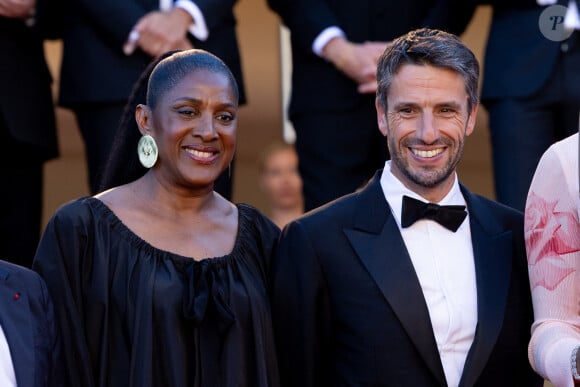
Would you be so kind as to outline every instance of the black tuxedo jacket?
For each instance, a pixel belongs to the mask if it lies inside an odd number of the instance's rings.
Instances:
[[[16,377],[17,387],[55,387],[63,385],[63,371],[60,353],[60,344],[54,319],[53,307],[44,282],[37,273],[19,266],[0,260],[0,322],[8,343]]]
[[[531,96],[542,87],[554,71],[561,49],[562,42],[556,42],[548,39],[542,35],[538,24],[541,14],[547,6],[539,6],[536,0],[493,0],[482,2],[493,5],[493,15],[485,51],[482,96],[483,101],[499,98],[522,97]],[[559,0],[559,4],[567,6],[569,0]],[[578,73],[578,82],[580,82],[580,73]]]
[[[289,387],[356,386],[447,386],[427,308],[418,279],[394,218],[381,190],[379,172],[364,189],[335,201],[308,214],[284,228],[273,270],[272,306],[282,384]],[[462,189],[469,211],[477,282],[478,322],[474,341],[467,358],[460,386],[487,386],[491,387],[542,386],[542,380],[533,372],[528,363],[527,350],[533,316],[525,253],[522,214]]]
[[[456,33],[462,32],[471,18],[475,5],[463,0],[416,0],[410,1],[380,0],[268,0],[269,7],[278,14],[291,33],[293,70],[292,75],[292,91],[290,107],[290,114],[341,111],[368,103],[371,96],[358,94],[356,83],[342,73],[333,66],[312,52],[312,45],[316,37],[327,27],[336,26],[342,28],[350,41],[361,43],[367,41],[389,41],[414,29],[421,27],[439,28]]]
[[[55,38],[63,37],[63,51],[59,103],[64,106],[70,107],[80,103],[116,103],[126,101],[134,84],[152,58],[139,50],[127,57],[121,49],[132,28],[142,16],[151,11],[159,9],[159,0],[39,0],[39,22],[46,34]],[[195,0],[203,13],[210,33],[208,40],[203,42],[189,36],[194,47],[210,51],[222,59],[229,66],[239,84],[242,103],[245,99],[240,57],[235,28],[236,21],[232,10],[236,0]]]
[[[25,25],[23,20],[0,17],[0,50],[2,54],[0,65],[0,128],[6,127],[9,136],[18,141],[33,147],[37,150],[31,153],[29,157],[38,157],[40,161],[56,157],[58,153],[58,148],[54,109],[51,87],[51,76],[45,61],[42,40],[35,29]],[[0,139],[6,134],[0,132]]]

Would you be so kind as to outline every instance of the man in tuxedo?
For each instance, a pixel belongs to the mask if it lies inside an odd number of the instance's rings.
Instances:
[[[201,48],[211,52],[221,58],[230,68],[240,87],[240,103],[245,102],[240,56],[235,27],[236,22],[233,11],[236,0],[104,0],[100,1],[39,0],[41,24],[54,37],[63,37],[63,53],[60,82],[59,104],[74,111],[84,142],[89,175],[90,191],[95,194],[99,189],[100,181],[115,133],[134,84],[153,58],[173,49]],[[226,197],[231,196],[231,183],[226,172],[218,182],[217,189]]]
[[[0,0],[0,49],[2,55],[0,65],[0,258],[23,266],[30,267],[39,241],[41,229],[43,196],[43,166],[46,161],[58,156],[58,148],[54,108],[51,89],[51,76],[45,60],[42,41],[34,24],[32,14],[35,4],[35,0]]]
[[[472,193],[459,183],[455,169],[462,155],[465,139],[473,132],[478,105],[478,63],[472,52],[454,35],[439,30],[422,29],[412,31],[394,41],[379,59],[377,76],[378,86],[376,104],[378,124],[392,157],[364,188],[311,212],[291,223],[284,229],[273,266],[272,295],[273,320],[283,386],[487,386],[492,387],[541,386],[542,381],[530,368],[527,358],[527,347],[533,317],[525,254],[522,213]]]
[[[0,385],[4,387],[55,387],[62,386],[63,374],[60,344],[54,319],[53,307],[44,282],[38,274],[28,269],[0,260]]]
[[[291,33],[292,63],[291,99],[288,113],[296,133],[296,147],[299,157],[299,169],[304,183],[305,209],[310,210],[361,187],[388,158],[387,148],[383,146],[376,122],[374,104],[376,62],[388,42],[411,29],[422,27],[441,28],[457,34],[464,30],[476,6],[463,0],[416,0],[403,2],[395,0],[268,0],[269,7],[278,14]]]
[[[486,47],[482,93],[482,102],[488,111],[491,138],[496,199],[523,212],[527,195],[535,169],[544,151],[552,144],[578,131],[580,102],[580,24],[571,22],[565,26],[566,17],[573,20],[580,2],[567,0],[487,0],[493,7],[493,15]],[[545,13],[547,5],[560,6],[560,13]],[[549,39],[543,32],[559,32],[563,32]],[[564,34],[564,28],[576,31]],[[575,7],[564,12],[567,5]]]

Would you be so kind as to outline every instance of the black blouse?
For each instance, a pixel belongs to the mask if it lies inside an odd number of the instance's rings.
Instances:
[[[155,248],[137,236],[99,199],[87,197],[66,204],[55,213],[47,226],[39,246],[33,267],[45,280],[55,305],[56,316],[61,331],[70,386],[100,387],[196,386],[212,387],[223,386],[279,386],[268,296],[268,276],[270,260],[276,246],[279,229],[255,208],[241,204],[237,205],[239,215],[237,236],[232,252],[225,256],[195,260]]]

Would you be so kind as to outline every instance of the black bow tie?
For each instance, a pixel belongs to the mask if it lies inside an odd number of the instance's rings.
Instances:
[[[464,220],[467,214],[463,205],[452,205],[442,206],[437,204],[420,201],[407,196],[403,196],[402,215],[402,228],[408,227],[418,220],[423,218],[433,220],[450,230],[454,232],[458,229]]]

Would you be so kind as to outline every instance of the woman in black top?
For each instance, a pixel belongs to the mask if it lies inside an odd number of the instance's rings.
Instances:
[[[64,342],[69,385],[87,387],[208,386],[278,386],[278,377],[271,326],[267,276],[279,229],[255,208],[242,204],[234,205],[212,190],[215,180],[229,165],[235,152],[238,103],[237,85],[227,66],[215,56],[202,50],[189,50],[170,54],[155,64],[149,77],[146,104],[136,105],[135,116],[140,133],[145,139],[128,150],[125,145],[132,136],[131,125],[122,125],[112,154],[109,173],[104,185],[117,184],[95,196],[78,199],[61,207],[50,220],[37,251],[34,267],[43,277],[54,300],[57,318]],[[142,175],[128,159],[137,159],[136,147],[142,163],[150,168]]]

